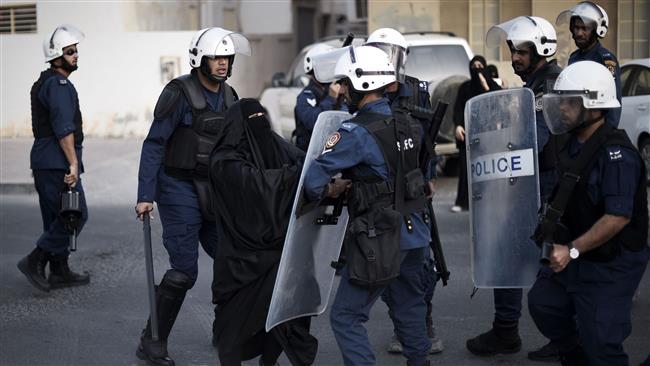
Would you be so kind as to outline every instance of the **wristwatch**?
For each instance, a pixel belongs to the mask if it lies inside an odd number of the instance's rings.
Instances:
[[[571,259],[576,259],[578,258],[580,254],[578,250],[574,247],[573,242],[569,242],[567,245],[567,246],[569,249],[569,255]]]

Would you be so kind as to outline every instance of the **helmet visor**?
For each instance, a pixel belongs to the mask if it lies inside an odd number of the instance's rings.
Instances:
[[[518,49],[522,46],[533,42],[533,37],[539,33],[539,30],[533,20],[527,17],[522,16],[500,24],[491,27],[486,34],[486,46],[491,47],[497,47],[503,45],[506,41],[510,41],[515,48]]]
[[[405,76],[406,50],[400,46],[392,44],[374,42],[376,43],[367,43],[366,45],[375,47],[380,49],[387,54],[389,59],[393,64],[395,68],[396,75],[398,80],[402,82],[405,80]]]
[[[315,78],[322,83],[326,83],[333,82],[343,77],[345,75],[337,75],[335,71],[337,63],[341,57],[343,55],[351,52],[352,46],[346,46],[348,47],[339,48],[316,55],[312,59],[312,64]]]
[[[232,45],[234,48],[232,54],[236,53],[251,56],[251,47],[247,38],[243,34],[228,31],[220,28],[212,28],[205,32],[201,37],[202,38],[210,39],[207,50],[211,50],[211,52],[205,52],[205,55],[218,55],[222,53],[221,47],[229,44],[227,37],[232,41]],[[220,41],[215,42],[216,38]],[[200,38],[197,42],[197,45],[200,41]]]
[[[57,40],[62,40],[63,42],[58,46],[65,47],[81,42],[85,37],[83,33],[78,29],[71,25],[65,24],[56,28],[51,35],[49,42],[51,48],[57,47]]]
[[[601,10],[597,8],[592,4],[584,2],[578,4],[572,8],[564,11],[559,14],[556,20],[556,24],[559,25],[570,24],[571,17],[580,17],[585,24],[588,25],[597,23],[603,16],[600,11]]]
[[[544,120],[551,132],[556,135],[562,134],[572,130],[578,126],[583,122],[585,111],[583,103],[583,96],[574,94],[545,94],[542,99]]]

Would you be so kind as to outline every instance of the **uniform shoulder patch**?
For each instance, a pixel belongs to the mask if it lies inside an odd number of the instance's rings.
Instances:
[[[315,107],[317,103],[317,102],[315,98],[307,98],[306,100],[309,105],[313,107]]]
[[[340,141],[341,137],[340,133],[338,131],[333,133],[328,137],[324,149],[327,150],[331,149]]]
[[[419,89],[422,91],[428,92],[428,82],[426,81],[420,81],[418,85]]]
[[[623,155],[622,148],[619,146],[613,146],[607,148],[608,157],[608,161],[611,162],[618,162],[623,161]]]
[[[349,132],[350,132],[356,128],[358,126],[355,124],[350,122],[346,122],[341,125],[341,128]]]
[[[616,73],[617,63],[615,60],[610,59],[606,59],[605,61],[604,59],[604,64],[611,73],[614,77]]]
[[[66,85],[68,84],[68,80],[66,79],[62,79],[64,78],[60,79],[59,80],[59,84],[62,85]]]

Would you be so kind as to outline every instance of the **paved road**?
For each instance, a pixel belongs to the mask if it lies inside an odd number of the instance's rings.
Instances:
[[[0,206],[0,365],[145,365],[133,354],[148,311],[144,269],[141,225],[133,217],[140,142],[135,140],[97,140],[89,139],[84,152],[87,173],[82,176],[87,191],[90,219],[79,239],[79,250],[71,259],[72,268],[89,270],[92,276],[91,286],[54,291],[46,294],[32,288],[15,266],[18,260],[32,249],[41,227],[37,196],[12,188],[1,195]],[[431,356],[434,364],[457,365],[543,365],[526,360],[526,352],[545,343],[525,310],[520,331],[524,342],[523,351],[517,354],[484,359],[473,356],[464,348],[465,339],[485,330],[492,324],[492,291],[481,290],[472,300],[469,296],[473,288],[470,276],[468,248],[468,213],[451,214],[448,209],[455,195],[455,179],[443,178],[440,182],[435,205],[452,278],[449,286],[437,289],[435,300],[435,321],[446,348],[442,354]],[[211,263],[206,255],[201,255],[199,281],[190,292],[170,339],[170,352],[179,365],[218,365],[217,353],[210,345],[213,306],[210,302]],[[650,350],[650,275],[646,275],[641,285],[642,290],[633,308],[634,330],[625,345],[633,365],[638,365]],[[29,153],[29,140],[1,140],[1,184],[8,184],[29,185],[29,171],[19,164],[28,161],[19,157]],[[378,301],[367,327],[380,365],[404,365],[404,358],[387,354],[383,349],[393,330],[385,305]],[[342,361],[327,320],[328,313],[312,321],[313,330],[320,342],[316,365],[340,365]],[[166,254],[161,244],[159,221],[154,221],[153,229],[156,276],[159,280],[167,267]],[[289,365],[283,357],[280,364]]]

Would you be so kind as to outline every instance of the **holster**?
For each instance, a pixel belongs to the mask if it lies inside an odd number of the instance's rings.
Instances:
[[[208,180],[198,179],[194,179],[193,181],[196,191],[198,197],[199,207],[204,220],[209,221],[216,221],[216,209],[215,204],[214,197],[212,193],[210,185]]]

